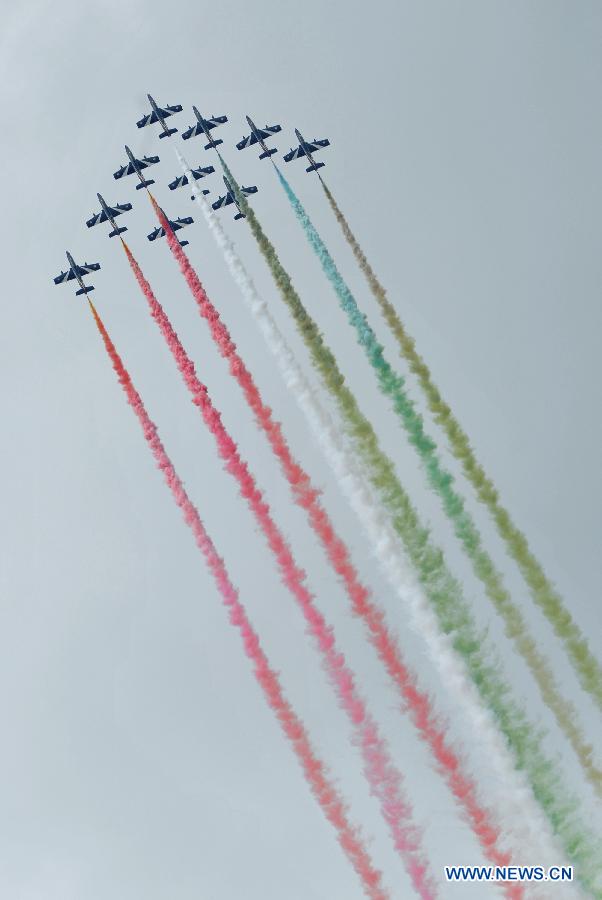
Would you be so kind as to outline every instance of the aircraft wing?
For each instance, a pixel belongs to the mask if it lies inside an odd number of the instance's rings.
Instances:
[[[60,284],[74,279],[75,275],[71,267],[67,272],[62,272],[57,276],[53,279],[55,284]]]
[[[170,220],[170,224],[174,232],[184,227],[193,223],[193,217],[186,217],[180,218],[180,217],[173,221]]]
[[[76,274],[82,277],[87,274],[93,271],[96,271],[100,269],[100,264],[98,263],[89,264],[86,262],[82,265],[76,265]],[[70,274],[74,270],[70,269]]]
[[[160,237],[164,236],[165,232],[164,228],[160,226],[154,229],[147,237],[149,241],[153,241]]]
[[[204,133],[201,123],[197,122],[182,133],[182,139],[187,140],[192,137]]]
[[[107,221],[107,216],[102,209],[101,212],[97,214],[95,214],[88,220],[86,222],[87,227],[90,228],[100,223]]]
[[[136,169],[129,160],[128,163],[120,168],[113,176],[115,179],[119,179],[127,175],[135,174]]]
[[[215,168],[211,165],[204,167],[200,167],[191,170],[196,181],[206,176],[215,172]]]
[[[178,177],[168,184],[170,190],[174,190],[180,187],[187,185],[189,182],[187,175],[183,175]]]
[[[286,163],[294,159],[300,158],[306,155],[305,149],[301,144],[295,149],[291,148],[290,152],[286,153],[283,158]]]
[[[165,119],[174,114],[182,111],[182,105],[169,106],[169,105],[163,108],[158,108],[157,111],[153,110],[136,123],[138,128],[141,128],[154,123],[158,122],[160,117]]]
[[[158,156],[144,156],[141,160],[136,158],[136,162],[140,169],[143,169],[151,165],[156,164],[160,161]]]
[[[250,135],[241,139],[241,141],[237,142],[237,149],[241,150],[256,143],[257,143],[258,139],[255,133],[251,133]]]
[[[153,110],[136,123],[138,128],[141,128],[159,121],[158,117],[155,111]]]
[[[215,210],[222,208],[231,204],[234,202],[233,194],[229,193],[219,197],[217,201],[212,204],[212,208]]]

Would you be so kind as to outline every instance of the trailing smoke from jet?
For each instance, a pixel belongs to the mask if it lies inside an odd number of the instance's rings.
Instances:
[[[477,577],[481,581],[494,608],[504,623],[505,633],[527,665],[539,689],[542,699],[554,715],[559,726],[569,741],[591,786],[602,798],[602,773],[594,763],[592,746],[586,742],[576,709],[559,691],[551,667],[532,636],[520,609],[514,602],[503,582],[502,576],[484,547],[480,533],[461,496],[455,488],[453,476],[443,468],[435,443],[425,431],[423,420],[405,391],[404,379],[392,369],[366,317],[360,310],[354,297],[339,272],[327,248],[289,183],[276,166],[279,180],[310,244],[320,262],[324,273],[334,289],[340,304],[374,372],[381,392],[392,401],[394,410],[419,458],[431,487],[438,496]]]
[[[355,684],[355,678],[336,645],[333,630],[317,607],[305,583],[305,573],[299,568],[287,543],[271,515],[270,509],[233,440],[223,424],[219,411],[215,408],[205,385],[199,381],[192,361],[185,351],[169,320],[128,248],[124,245],[134,274],[188,389],[207,427],[215,439],[219,455],[224,460],[226,469],[237,481],[240,493],[249,506],[274,557],[283,582],[289,590],[302,612],[309,630],[314,638],[326,672],[335,690],[339,703],[351,722],[355,741],[362,754],[365,776],[372,792],[379,802],[383,817],[388,826],[396,849],[419,896],[427,900],[437,895],[422,848],[420,833],[413,820],[413,811],[405,793],[402,775],[393,764],[388,748]],[[196,292],[202,290],[198,279],[160,208],[153,199],[155,210],[165,231],[170,248]]]
[[[225,173],[235,190],[242,210],[282,297],[291,313],[316,369],[338,408],[345,426],[377,496],[387,511],[437,616],[439,627],[463,661],[470,678],[511,749],[516,767],[527,775],[534,796],[548,819],[547,827],[540,818],[541,833],[546,835],[548,847],[555,847],[554,834],[558,835],[568,858],[572,860],[579,878],[588,889],[592,889],[599,873],[598,850],[595,840],[576,814],[576,802],[565,785],[560,770],[543,751],[541,736],[512,697],[512,690],[502,677],[490,648],[477,628],[457,582],[450,573],[440,550],[432,544],[429,533],[420,523],[416,512],[396,475],[392,462],[382,451],[373,428],[361,412],[338,367],[336,359],[298,295],[273,246],[222,157],[218,154]]]
[[[284,695],[276,672],[272,670],[235,589],[224,564],[205,529],[197,509],[189,498],[176,471],[163,446],[157,431],[94,305],[89,301],[90,308],[117,377],[140,424],[146,441],[176,503],[182,511],[186,523],[193,533],[194,539],[213,577],[231,623],[240,632],[245,653],[252,664],[255,677],[267,701],[297,757],[311,791],[326,817],[335,828],[340,845],[358,875],[366,895],[373,900],[388,900],[389,895],[382,886],[381,875],[374,867],[358,829],[349,823],[346,808],[324,765],[314,752],[305,728]]]

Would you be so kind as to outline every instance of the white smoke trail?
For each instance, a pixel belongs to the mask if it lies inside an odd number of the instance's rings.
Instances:
[[[514,857],[545,866],[563,864],[564,855],[551,830],[548,822],[535,801],[526,778],[515,768],[514,761],[489,711],[483,705],[449,639],[441,632],[435,615],[406,559],[405,551],[373,493],[355,456],[350,452],[342,435],[306,378],[247,272],[217,217],[196,184],[186,161],[176,147],[175,152],[209,228],[241,293],[278,365],[281,375],[305,416],[313,434],[346,497],[368,537],[375,555],[395,593],[410,610],[412,627],[424,640],[445,688],[449,690],[468,719],[478,741],[486,764],[493,768],[497,777],[491,788],[493,803]],[[566,898],[582,896],[578,887],[563,883]],[[546,890],[529,885],[529,897],[546,897]]]

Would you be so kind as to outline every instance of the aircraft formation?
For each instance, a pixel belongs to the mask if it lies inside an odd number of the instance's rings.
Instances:
[[[148,176],[146,170],[160,162],[159,155],[136,157],[129,146],[125,145],[127,162],[112,174],[116,181],[134,174],[137,179],[136,190],[147,189],[156,182]],[[206,118],[193,106],[195,122],[183,131],[181,136],[184,141],[201,136],[208,142],[203,145],[205,150],[217,149],[224,141],[212,134],[218,127],[228,122],[227,115],[213,116]],[[260,129],[247,114],[246,119],[250,132],[235,144],[239,151],[256,145],[260,150],[259,159],[269,159],[278,152],[276,147],[268,147],[267,141],[283,130],[281,124],[267,125]],[[149,93],[150,112],[135,123],[139,129],[158,124],[160,128],[159,139],[171,137],[179,132],[176,127],[168,127],[168,119],[184,110],[181,104],[160,106]],[[118,217],[132,209],[132,203],[115,203],[111,207],[98,192],[100,211],[93,214],[86,222],[88,229],[105,222],[112,226],[108,237],[116,237],[127,231],[127,225],[119,226],[115,221]],[[307,141],[296,127],[295,135],[299,145],[282,156],[286,163],[303,157],[309,163],[306,172],[317,172],[325,164],[314,159],[314,154],[331,145],[328,139]],[[100,263],[76,263],[70,252],[66,251],[69,268],[53,279],[56,285],[75,279],[79,286],[76,295],[88,294],[95,287],[84,284],[84,277],[101,268]],[[233,220],[244,218],[233,189],[228,180],[224,175],[225,193],[212,203],[212,208],[216,210],[233,205],[236,211]],[[192,216],[170,218],[166,215],[174,233],[194,222]],[[196,182],[216,172],[213,165],[200,166],[191,170]],[[167,185],[172,192],[189,184],[187,175],[179,175]],[[165,235],[165,229],[158,227],[146,236],[151,242]],[[241,191],[246,195],[255,194],[258,186],[241,186]],[[187,246],[188,240],[180,241],[181,246]],[[211,192],[204,188],[202,193],[207,195]]]
[[[303,510],[368,637],[398,692],[400,709],[409,714],[433,766],[446,779],[464,823],[469,825],[485,857],[497,865],[502,860],[543,859],[562,861],[562,871],[579,881],[579,892],[562,895],[600,898],[600,853],[569,783],[542,742],[546,731],[523,710],[522,699],[499,668],[496,651],[463,595],[464,590],[421,518],[371,420],[364,414],[323,332],[306,307],[261,223],[243,198],[258,191],[255,185],[238,188],[219,149],[227,115],[205,117],[193,106],[194,121],[180,136],[186,142],[198,137],[206,149],[216,151],[221,166],[199,164],[165,184],[170,193],[206,180],[223,168],[223,190],[211,204],[214,210],[230,207],[236,221],[249,215],[249,229],[309,356],[321,389],[314,389],[222,227],[202,204],[213,237],[275,364],[359,522],[364,536],[397,598],[406,607],[439,679],[466,716],[465,730],[492,768],[485,783],[472,782],[472,761],[453,748],[428,693],[422,690],[370,590],[364,587],[311,482],[298,463],[220,316],[186,254],[179,232],[194,222],[192,216],[170,217],[149,192],[159,222],[146,238],[153,243],[164,236],[214,343],[244,395],[257,427],[263,431],[290,487],[294,503]],[[387,353],[302,204],[274,160],[280,123],[259,128],[248,115],[249,132],[235,144],[239,151],[255,146],[261,159],[270,160],[304,234],[373,373],[378,388],[418,456],[429,489],[436,496],[505,634],[529,671],[549,713],[571,748],[584,780],[599,794],[602,774],[570,698],[565,697],[519,603],[515,602],[466,502],[457,478],[451,474],[404,375],[386,358]],[[353,743],[364,753],[364,773],[418,894],[424,900],[438,896],[399,772],[361,695],[355,693],[355,676],[334,644],[334,632],[305,586],[305,577],[245,461],[137,261],[122,238],[123,247],[144,297],[229,475],[234,477],[274,558],[282,579],[307,621],[342,709],[354,725]],[[478,461],[468,438],[446,402],[322,176],[318,154],[331,144],[327,138],[309,141],[295,128],[297,145],[283,156],[285,164],[302,158],[307,173],[314,173],[403,358],[459,469],[489,514],[532,599],[559,638],[584,691],[602,707],[602,666],[588,647],[586,638],[499,498],[499,490]],[[332,815],[334,790],[325,785],[323,770],[283,694],[254,633],[226,570],[158,437],[158,433],[92,301],[88,302],[108,355],[154,457],[208,564],[232,622],[239,628],[258,681],[301,763],[313,793],[339,834],[339,839],[370,898],[390,896],[376,888],[372,863],[339,813]],[[137,192],[154,184],[158,156],[138,156],[126,145],[126,162],[113,174],[115,181],[131,175]],[[99,211],[86,220],[88,230],[106,222],[111,239],[128,231],[121,217],[132,210],[132,203],[110,203],[98,192]],[[136,123],[139,129],[157,126],[160,139],[176,136],[171,117],[184,111],[181,105],[159,107],[149,94],[150,111]],[[68,268],[53,279],[56,284],[73,281],[78,297],[95,290],[86,280],[101,263],[78,263],[67,250]],[[320,403],[322,388],[336,409],[336,421]],[[491,791],[491,811],[479,801],[480,788]],[[519,896],[510,884],[507,899]]]

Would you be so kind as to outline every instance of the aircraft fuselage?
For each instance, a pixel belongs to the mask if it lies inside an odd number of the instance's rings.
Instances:
[[[257,141],[263,152],[269,155],[269,149],[264,142],[263,138],[259,137],[258,130],[251,118],[247,114],[246,118],[249,125],[253,134],[255,134]]]
[[[117,226],[112,215],[111,214],[107,205],[102,196],[98,192],[97,196],[101,205],[101,207],[107,217],[107,219],[110,223],[113,229],[117,230]]]
[[[126,144],[125,148],[129,159],[133,166],[141,184],[145,186],[145,181],[142,175],[140,170],[136,159],[129,148]]]
[[[66,255],[68,260],[69,265],[73,272],[75,277],[77,280],[81,289],[85,292],[86,289],[82,279],[77,270],[77,267],[75,262],[69,251],[66,251]]]
[[[295,133],[300,143],[300,147],[304,149],[306,157],[308,160],[311,166],[315,166],[316,164],[313,158],[311,151],[309,151],[308,146],[298,129],[295,128]]]
[[[208,141],[209,146],[216,148],[217,144],[212,137],[209,129],[207,126],[206,121],[195,106],[193,109],[198,121],[201,125],[204,134]]]
[[[165,121],[159,110],[156,103],[150,94],[147,95],[153,111],[155,112],[156,116],[162,127],[164,132],[168,131]]]

